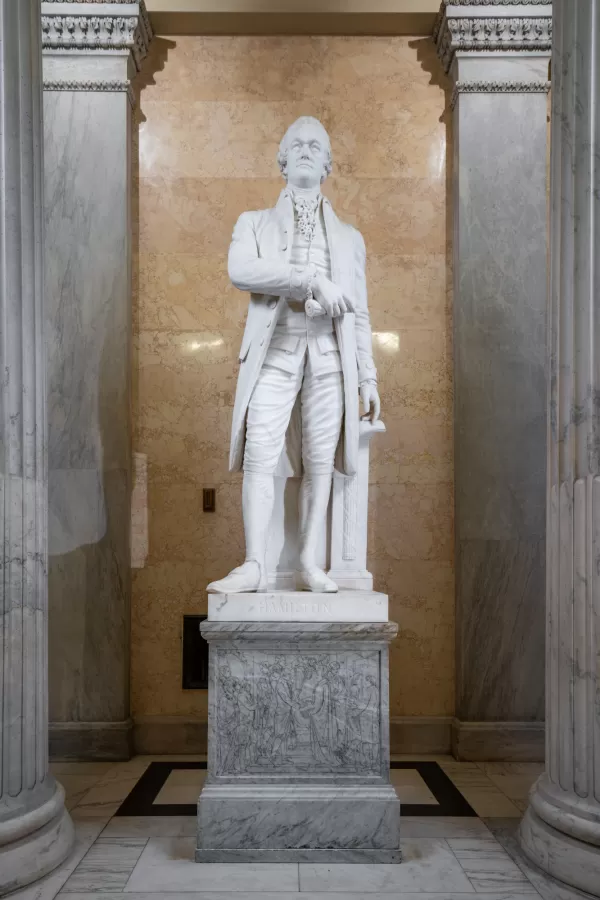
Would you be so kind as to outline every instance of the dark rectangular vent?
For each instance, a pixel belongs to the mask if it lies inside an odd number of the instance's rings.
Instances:
[[[183,620],[182,689],[208,689],[208,659],[209,649],[208,644],[200,633],[200,623],[207,618],[206,615],[184,615]]]

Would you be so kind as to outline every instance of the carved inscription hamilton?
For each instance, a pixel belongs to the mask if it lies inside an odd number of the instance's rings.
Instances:
[[[259,610],[261,616],[267,616],[272,614],[286,616],[308,617],[317,614],[322,616],[331,614],[331,603],[320,600],[303,600],[301,601],[283,596],[273,599],[268,596],[260,600]]]
[[[220,651],[216,663],[217,694],[216,711],[216,775],[329,773],[340,774],[379,774],[380,763],[379,654],[375,652],[306,653],[280,654],[258,651],[240,653],[234,650]]]

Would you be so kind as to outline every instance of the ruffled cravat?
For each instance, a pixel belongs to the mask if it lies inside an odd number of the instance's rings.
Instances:
[[[293,200],[298,230],[303,237],[310,243],[314,236],[317,220],[317,214],[321,194],[318,194],[312,198],[294,194]]]

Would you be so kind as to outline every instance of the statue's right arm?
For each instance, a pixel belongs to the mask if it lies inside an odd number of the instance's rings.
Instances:
[[[260,213],[246,212],[239,217],[234,229],[228,257],[228,271],[231,282],[238,289],[256,294],[261,294],[290,297],[294,299],[303,300],[307,294],[311,268],[292,266],[282,258],[274,257],[267,259],[259,256],[255,227],[257,217]]]

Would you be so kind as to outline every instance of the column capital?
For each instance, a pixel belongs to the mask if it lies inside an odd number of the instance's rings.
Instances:
[[[76,0],[41,0],[42,46],[45,59],[44,70],[44,89],[49,90],[130,91],[129,78],[138,72],[147,53],[153,34],[144,1],[126,2],[119,0],[89,0],[83,3]]]
[[[439,57],[446,73],[451,72],[457,80],[457,66],[453,65],[460,56],[481,57],[549,56],[551,49],[552,27],[552,4],[546,0],[532,0],[528,3],[521,3],[514,0],[497,0],[493,3],[482,0],[443,0],[434,28],[433,36]],[[501,90],[496,86],[495,91]]]

